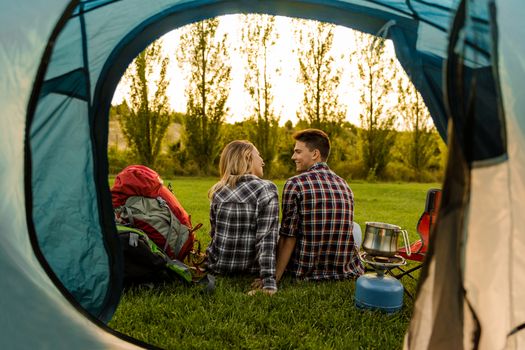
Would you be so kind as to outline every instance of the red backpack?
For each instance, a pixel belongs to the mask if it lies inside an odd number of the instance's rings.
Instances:
[[[144,231],[153,242],[164,250],[170,258],[182,261],[189,255],[197,241],[194,232],[203,225],[199,223],[194,229],[190,217],[172,192],[165,186],[157,172],[143,165],[131,165],[122,170],[117,176],[111,190],[113,207],[116,213],[117,222],[126,224]]]

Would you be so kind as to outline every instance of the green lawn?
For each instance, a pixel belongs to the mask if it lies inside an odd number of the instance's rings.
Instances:
[[[355,281],[308,283],[285,278],[279,287],[279,292],[271,297],[265,295],[247,296],[251,277],[218,277],[215,293],[208,295],[201,294],[197,288],[191,288],[178,284],[160,286],[154,290],[140,289],[126,291],[115,315],[109,325],[120,332],[154,345],[167,349],[380,349],[400,349],[413,307],[413,301],[405,296],[402,310],[392,315],[356,309],[353,298]],[[365,221],[380,221],[395,224],[407,229],[412,241],[418,237],[414,228],[423,209],[427,190],[440,184],[403,184],[350,182],[355,198],[355,219],[364,228]],[[205,224],[198,232],[198,237],[205,245],[209,242],[208,233],[209,228],[207,191],[216,180],[211,178],[175,178],[164,182],[171,183],[176,196],[192,217],[192,222]],[[408,292],[415,293],[416,283],[405,277],[403,283]],[[285,181],[275,181],[281,191]]]

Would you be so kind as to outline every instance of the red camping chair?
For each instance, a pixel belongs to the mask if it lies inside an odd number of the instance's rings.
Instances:
[[[437,219],[441,198],[442,191],[439,189],[429,189],[427,193],[425,209],[418,222],[417,227],[417,231],[420,237],[420,239],[410,244],[411,254],[408,255],[405,248],[403,247],[398,250],[398,254],[408,261],[413,261],[418,263],[416,266],[406,270],[400,267],[396,268],[402,271],[400,273],[396,274],[390,271],[393,276],[399,279],[406,275],[415,280],[411,273],[418,270],[423,266],[426,255],[428,249],[430,233]]]

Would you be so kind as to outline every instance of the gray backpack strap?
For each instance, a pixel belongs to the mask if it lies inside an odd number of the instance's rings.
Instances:
[[[134,226],[134,219],[133,214],[131,208],[130,208],[125,204],[120,206],[115,209],[115,216],[117,223],[120,223],[128,225]]]
[[[204,288],[200,291],[206,294],[210,294],[214,292],[215,288],[215,276],[208,273],[204,276],[204,277],[197,282],[197,284]]]
[[[165,243],[163,249],[165,251],[166,251],[170,241],[170,238],[172,234],[172,227],[173,215],[166,202],[163,198],[159,196],[156,199],[161,207],[167,208],[170,217],[169,220],[169,229],[165,238]]]
[[[135,225],[133,216],[132,212],[130,208],[126,206],[122,206],[121,208],[122,208],[126,211],[127,217],[128,220],[130,225],[134,226]]]
[[[190,229],[183,225],[180,221],[174,214],[169,207],[167,203],[160,195],[157,199],[159,205],[166,208],[169,215],[169,229],[168,233],[166,237],[166,242],[171,243],[170,237],[174,234],[176,238],[175,246],[177,247],[176,255],[184,243],[188,238],[190,233]]]

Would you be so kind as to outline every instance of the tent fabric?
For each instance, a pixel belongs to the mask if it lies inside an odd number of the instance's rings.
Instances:
[[[132,344],[111,335],[76,309],[50,277],[42,259],[37,256],[28,231],[26,216],[29,212],[25,202],[24,163],[26,154],[24,140],[27,109],[36,76],[49,39],[67,4],[61,0],[48,0],[37,2],[3,1],[0,13],[0,68],[2,79],[0,86],[0,104],[2,108],[4,121],[0,130],[0,192],[2,196],[0,203],[0,232],[2,236],[0,247],[0,267],[2,274],[2,286],[0,294],[1,326],[0,349],[36,349],[44,347],[58,349],[91,349],[100,348],[125,349],[137,348]]]
[[[525,264],[525,257],[522,252],[525,247],[525,236],[524,232],[525,218],[525,203],[522,198],[525,191],[525,133],[525,120],[523,112],[525,108],[525,103],[519,92],[523,85],[525,68],[525,44],[523,40],[525,29],[509,19],[523,18],[525,11],[522,3],[515,0],[497,2],[496,15],[499,30],[498,51],[498,69],[501,85],[503,108],[505,112],[507,145],[509,157],[508,165],[505,170],[508,181],[503,193],[506,198],[508,206],[493,206],[497,209],[497,216],[504,217],[508,226],[504,227],[492,226],[495,233],[507,229],[503,234],[508,234],[508,240],[496,256],[507,263],[505,289],[504,293],[508,295],[509,305],[500,304],[501,308],[508,308],[509,314],[507,328],[501,337],[505,334],[508,347],[517,349],[525,347],[525,280],[523,276],[523,268]],[[471,228],[471,232],[479,232],[481,225]],[[481,178],[480,183],[484,180],[490,181],[490,178]],[[485,300],[492,302],[486,295]],[[486,199],[482,196],[480,203]],[[502,196],[500,191],[496,196]],[[494,317],[494,313],[488,316]]]
[[[525,318],[523,266],[524,260],[522,252],[525,240],[522,227],[523,217],[524,163],[522,148],[524,144],[523,119],[517,96],[523,76],[525,66],[521,62],[523,56],[519,38],[525,34],[523,29],[513,24],[511,19],[525,14],[517,2],[463,1],[456,17],[457,37],[451,29],[449,67],[446,78],[453,129],[451,150],[454,154],[450,156],[444,188],[446,195],[440,211],[439,225],[431,238],[433,252],[420,281],[419,293],[410,327],[405,340],[405,349],[432,349],[453,348],[476,349],[522,349],[525,345]],[[468,38],[490,51],[490,57],[472,54],[463,40]],[[490,28],[481,28],[478,18],[484,14],[490,24]],[[487,151],[493,155],[480,161],[479,153]],[[485,76],[480,78],[478,67],[483,67]],[[487,85],[486,75],[492,76]]]
[[[431,240],[429,260],[422,275],[412,321],[404,343],[407,349],[471,348],[490,349],[497,348],[518,349],[525,346],[525,281],[523,275],[525,241],[523,231],[525,157],[522,151],[525,145],[525,99],[520,98],[525,70],[524,30],[520,23],[525,11],[519,0],[442,0],[438,2],[422,0],[223,0],[158,0],[147,3],[141,0],[4,0],[0,14],[0,102],[5,122],[0,130],[0,231],[4,235],[0,248],[0,267],[6,284],[0,293],[3,316],[0,320],[1,348],[33,348],[43,344],[50,348],[132,348],[145,345],[110,330],[103,324],[111,318],[121,296],[122,258],[116,237],[107,177],[108,112],[113,92],[128,64],[147,45],[165,33],[180,26],[214,16],[235,13],[261,13],[299,17],[327,21],[391,39],[400,62],[424,98],[441,136],[449,138],[449,158],[439,222]]]

